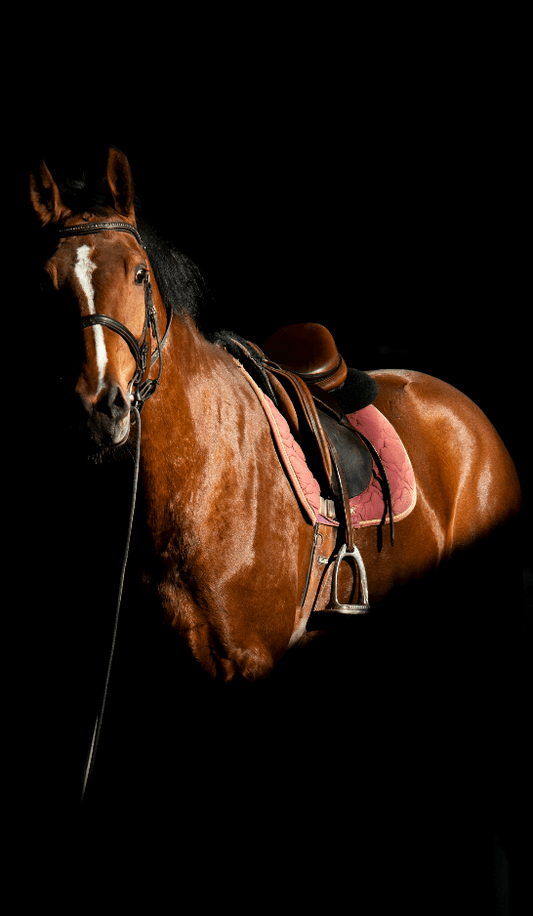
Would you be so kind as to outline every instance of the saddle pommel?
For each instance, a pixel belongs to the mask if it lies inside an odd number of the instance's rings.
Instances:
[[[298,375],[309,385],[317,385],[324,390],[331,391],[343,384],[347,376],[347,365],[338,351],[333,336],[327,328],[317,323],[299,323],[282,328],[274,333],[262,346],[263,351],[269,359],[281,367]]]

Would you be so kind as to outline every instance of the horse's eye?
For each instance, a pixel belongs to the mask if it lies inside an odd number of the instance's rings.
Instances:
[[[135,280],[136,285],[142,285],[148,277],[148,272],[146,268],[140,268],[136,271]]]

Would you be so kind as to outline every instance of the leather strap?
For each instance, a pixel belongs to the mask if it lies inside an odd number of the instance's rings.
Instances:
[[[338,481],[340,493],[340,503],[342,509],[345,533],[345,540],[348,551],[351,552],[354,545],[354,529],[351,521],[351,517],[349,499],[349,495],[343,470],[336,450],[330,438],[326,433],[326,438],[329,448],[333,467]]]
[[[79,224],[73,226],[65,227],[57,231],[60,237],[64,237],[82,235],[89,235],[96,232],[109,230],[129,232],[133,235],[144,250],[146,249],[141,236],[136,227],[129,223],[121,221],[108,221],[104,222],[99,222]]]
[[[338,529],[329,525],[318,523],[315,525],[306,580],[300,603],[296,610],[295,624],[289,644],[289,648],[297,644],[305,633],[311,614],[324,608],[328,602],[329,594],[327,583],[331,581],[331,574],[333,567],[331,560],[335,549]]]
[[[91,326],[102,325],[107,327],[120,335],[127,343],[137,363],[141,362],[141,348],[137,340],[125,325],[102,313],[98,313],[82,317],[82,326],[84,329]]]
[[[153,394],[160,382],[163,365],[162,351],[167,339],[172,318],[172,309],[167,306],[167,326],[162,340],[160,340],[157,317],[153,302],[150,278],[144,280],[145,296],[145,320],[141,338],[138,341],[125,325],[102,313],[86,316],[82,320],[82,328],[85,329],[91,326],[102,325],[109,328],[120,335],[127,343],[136,361],[136,371],[130,387],[135,393],[134,407],[140,411],[145,401]],[[128,232],[134,236],[141,247],[146,251],[142,238],[136,227],[124,221],[105,221],[72,225],[58,230],[59,237],[67,237],[92,234],[104,231],[121,231]],[[156,339],[156,348],[150,358],[150,368],[159,359],[159,372],[156,379],[148,379],[142,383],[142,378],[147,365],[148,351],[148,330],[150,326]]]
[[[267,373],[279,380],[285,386],[289,385],[291,390],[297,397],[297,403],[301,409],[307,425],[310,429],[319,452],[322,466],[328,483],[331,481],[332,467],[329,444],[318,415],[317,408],[306,384],[294,373],[281,368],[265,359],[263,366]]]

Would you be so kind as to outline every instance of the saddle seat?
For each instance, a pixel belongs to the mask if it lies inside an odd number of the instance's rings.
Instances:
[[[344,413],[350,414],[369,406],[376,399],[379,389],[377,382],[366,372],[353,368],[347,368],[345,361],[339,353],[334,339],[330,331],[322,325],[314,323],[304,323],[287,326],[277,331],[263,343],[262,349],[269,359],[284,369],[295,373],[309,386],[317,386],[324,391],[331,392]]]
[[[344,360],[338,351],[332,334],[322,325],[314,323],[303,323],[288,326],[278,330],[264,343],[262,349],[269,359],[283,368],[295,373],[308,385],[317,385],[326,392],[339,388],[346,381],[348,370]]]

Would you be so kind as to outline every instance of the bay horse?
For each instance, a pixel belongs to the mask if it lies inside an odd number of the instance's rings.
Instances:
[[[69,295],[63,307],[78,310],[83,328],[83,351],[75,384],[79,424],[90,450],[107,452],[123,445],[131,434],[132,380],[138,371],[136,340],[151,341],[153,369],[146,371],[159,387],[143,408],[140,477],[143,522],[151,544],[138,577],[156,587],[165,618],[178,631],[201,666],[214,677],[230,680],[237,675],[253,680],[267,676],[289,646],[308,565],[312,531],[287,484],[261,404],[232,356],[200,335],[189,312],[163,300],[136,226],[133,183],[126,157],[112,149],[109,156],[107,179],[113,202],[103,220],[92,212],[76,213],[63,204],[59,190],[44,163],[31,179],[31,201],[43,227],[56,233],[58,244],[44,266],[52,291]],[[360,530],[356,541],[365,559],[371,604],[378,604],[399,584],[419,578],[505,523],[519,511],[520,487],[511,457],[489,421],[467,397],[440,380],[412,371],[381,370],[371,373],[380,386],[376,406],[393,423],[411,458],[416,477],[417,506],[404,522],[396,545],[377,552],[372,530]],[[145,321],[145,280],[149,276],[161,340],[156,343],[153,327]],[[353,588],[348,565],[341,570],[340,587],[345,601]],[[92,323],[94,314],[107,317]]]
[[[352,627],[348,646],[345,636],[303,632],[296,648],[290,648],[309,565],[313,531],[282,468],[263,406],[237,360],[227,350],[201,334],[194,319],[194,279],[176,255],[166,255],[182,273],[182,301],[170,300],[158,278],[157,257],[138,229],[132,175],[125,155],[111,148],[107,165],[107,204],[80,210],[67,203],[44,161],[30,176],[30,199],[45,238],[44,281],[47,295],[73,330],[67,358],[71,366],[63,381],[70,386],[73,404],[67,421],[87,454],[106,463],[136,444],[141,419],[138,493],[126,579],[131,592],[153,598],[158,612],[199,670],[219,682],[260,682],[315,658],[318,644],[332,645],[333,679],[336,659],[364,661]],[[370,603],[378,620],[381,606],[393,608],[382,617],[392,627],[387,660],[415,682],[410,666],[418,651],[399,648],[398,635],[409,623],[404,612],[394,615],[394,597],[411,583],[423,583],[442,568],[503,531],[520,510],[520,486],[511,457],[489,420],[469,398],[441,380],[415,371],[387,369],[370,372],[380,388],[375,405],[392,424],[407,449],[416,477],[417,506],[398,526],[394,547],[385,539],[379,552],[373,528],[357,530],[356,543],[365,563]],[[476,632],[504,607],[506,566],[503,553],[497,552],[491,566],[466,566]],[[443,659],[466,620],[457,612],[459,595],[452,586],[438,593],[450,617],[439,617],[440,637],[427,636],[434,602],[423,589],[422,613],[414,617],[427,646],[443,643]],[[340,602],[351,601],[354,571],[344,562],[339,573]]]

